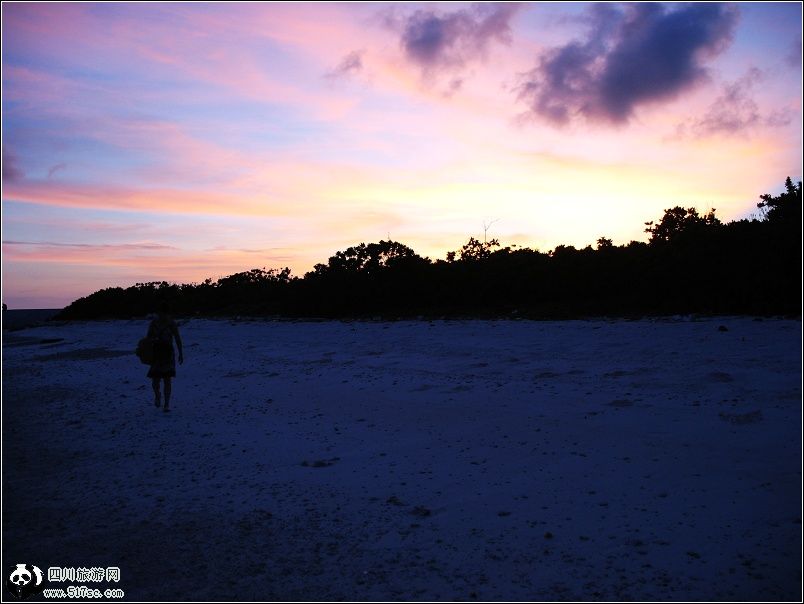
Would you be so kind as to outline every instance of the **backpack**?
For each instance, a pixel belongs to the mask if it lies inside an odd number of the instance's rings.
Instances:
[[[146,336],[138,342],[135,353],[143,364],[150,365],[153,363],[154,357],[154,345],[155,343],[154,338]]]

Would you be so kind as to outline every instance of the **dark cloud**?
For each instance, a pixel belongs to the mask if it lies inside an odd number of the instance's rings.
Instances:
[[[5,182],[14,182],[22,180],[24,177],[24,172],[18,167],[18,160],[16,156],[4,146],[2,149],[2,180]]]
[[[495,42],[508,44],[511,40],[510,20],[521,7],[517,3],[476,4],[470,8],[440,15],[430,10],[420,10],[406,18],[387,18],[387,24],[401,32],[401,45],[407,58],[419,67],[426,76],[443,70],[452,71],[461,69],[471,62],[484,58],[490,45]]]
[[[363,68],[363,57],[364,51],[359,50],[348,53],[335,68],[325,74],[325,77],[329,79],[338,79],[359,73]]]
[[[526,74],[519,89],[519,98],[528,104],[528,114],[546,119],[557,124],[564,124],[579,115],[593,121],[624,123],[630,119],[637,107],[648,103],[671,99],[706,78],[705,62],[721,52],[729,44],[737,19],[736,8],[722,4],[695,4],[669,8],[659,4],[633,4],[622,7],[606,4],[593,6],[585,19],[591,30],[585,40],[575,41],[549,50],[541,56],[537,66]]]
[[[698,138],[719,134],[732,135],[747,132],[757,127],[779,127],[789,125],[793,116],[791,110],[778,110],[767,114],[763,114],[753,96],[753,88],[766,77],[758,68],[752,68],[742,77],[736,81],[725,85],[721,93],[711,105],[703,116],[680,125],[679,132],[682,136],[689,133]]]

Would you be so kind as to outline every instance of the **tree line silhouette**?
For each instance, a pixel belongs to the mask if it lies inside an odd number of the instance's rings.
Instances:
[[[338,252],[301,278],[292,276],[290,269],[255,269],[196,284],[140,283],[128,288],[107,288],[74,301],[53,318],[60,320],[140,317],[156,308],[161,301],[168,300],[176,314],[207,316],[271,316],[300,318],[520,317],[525,318],[572,318],[588,316],[638,317],[647,315],[712,314],[801,315],[802,183],[794,184],[788,176],[780,196],[760,195],[759,217],[723,224],[713,210],[701,216],[695,208],[673,207],[657,222],[646,222],[649,241],[616,246],[606,236],[584,249],[561,245],[546,253],[528,248],[501,247],[497,239],[482,242],[472,237],[460,250],[448,253],[445,261],[421,257],[409,247],[396,241],[360,244]]]

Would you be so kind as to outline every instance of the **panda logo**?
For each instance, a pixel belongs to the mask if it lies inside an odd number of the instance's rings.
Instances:
[[[27,564],[16,564],[16,566],[11,568],[6,576],[6,586],[14,598],[19,599],[27,599],[41,591],[43,580],[43,573],[36,565],[30,565],[31,569],[30,571]]]

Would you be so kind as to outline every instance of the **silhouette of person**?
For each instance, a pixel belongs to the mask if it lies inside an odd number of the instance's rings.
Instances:
[[[159,408],[161,404],[160,385],[160,380],[164,380],[164,411],[168,412],[172,388],[171,381],[176,374],[175,357],[173,343],[174,339],[178,350],[178,362],[183,365],[183,354],[182,343],[176,323],[169,314],[169,305],[165,302],[161,302],[156,318],[152,320],[149,326],[147,337],[154,339],[154,356],[147,375],[151,379],[154,393],[154,405]]]

